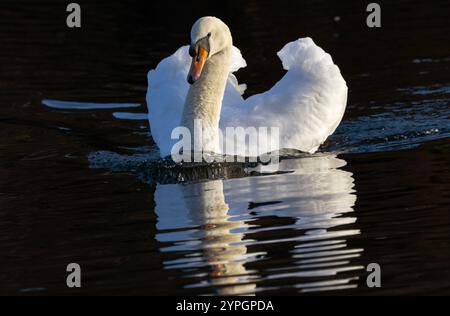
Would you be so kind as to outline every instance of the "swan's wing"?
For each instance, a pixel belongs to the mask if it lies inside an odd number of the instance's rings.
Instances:
[[[287,72],[282,79],[269,90],[261,94],[255,95],[242,102],[239,107],[234,98],[232,101],[224,100],[224,109],[221,120],[221,128],[228,126],[257,127],[279,127],[280,141],[279,148],[270,148],[273,150],[285,148],[292,148],[307,152],[314,152],[336,128],[341,120],[346,106],[347,96],[347,87],[338,67],[334,64],[330,55],[325,52],[309,38],[303,38],[287,44],[278,54],[284,68]]]
[[[230,126],[236,126],[234,125],[230,125],[229,126],[230,122],[229,118],[233,118],[242,114],[243,108],[243,104],[244,100],[242,96],[247,88],[247,84],[239,84],[237,77],[233,73],[237,71],[242,68],[246,68],[247,64],[241,53],[239,49],[233,46],[231,60],[230,71],[228,79],[225,90],[224,97],[222,103],[221,115],[220,122],[220,128],[225,132],[225,127]]]
[[[172,130],[180,124],[184,103],[189,87],[189,85],[186,80],[191,61],[188,50],[190,46],[183,46],[177,50],[174,54],[162,60],[154,70],[150,70],[148,74],[148,88],[146,97],[148,109],[148,115],[152,136],[159,148],[162,157],[169,155],[174,144],[178,140],[171,140],[171,136]],[[226,88],[224,100],[228,100],[230,106],[243,101],[241,96],[245,90],[245,85],[239,85],[236,78],[231,73],[247,65],[239,50],[233,46],[232,53],[232,59],[230,67],[230,76]]]
[[[177,50],[174,54],[162,60],[155,69],[149,71],[148,76],[148,88],[146,97],[148,109],[148,115],[152,136],[159,148],[162,157],[169,155],[173,144],[171,137],[172,130],[180,124],[183,107],[189,86],[186,79],[190,64],[190,57],[188,53],[188,46],[183,46]]]

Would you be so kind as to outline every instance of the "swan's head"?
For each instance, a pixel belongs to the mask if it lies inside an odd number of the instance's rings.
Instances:
[[[200,78],[204,66],[208,59],[213,56],[232,46],[232,40],[231,33],[227,25],[219,19],[215,17],[211,17],[203,17],[196,21],[193,26],[191,32],[191,43],[189,52],[192,57],[192,64],[188,76],[188,82],[192,84]]]

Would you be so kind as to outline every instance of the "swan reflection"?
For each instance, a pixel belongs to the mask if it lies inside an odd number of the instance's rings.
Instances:
[[[361,233],[355,226],[356,218],[352,213],[356,198],[352,173],[339,169],[347,163],[334,155],[282,160],[277,168],[285,173],[260,176],[182,184],[157,184],[155,195],[158,233],[156,239],[164,244],[160,250],[178,253],[177,259],[163,262],[166,269],[178,269],[194,281],[186,287],[204,288],[206,292],[222,295],[244,294],[251,295],[259,291],[295,286],[300,292],[343,289],[357,286],[358,271],[364,267],[353,262],[364,250],[349,246],[346,238]],[[273,171],[271,166],[259,166],[256,171],[262,174]],[[281,253],[284,258],[277,258]]]

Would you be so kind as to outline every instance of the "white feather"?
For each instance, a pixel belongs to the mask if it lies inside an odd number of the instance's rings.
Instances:
[[[280,141],[277,148],[271,147],[270,150],[290,148],[312,153],[333,133],[340,122],[345,110],[347,99],[347,87],[338,67],[333,62],[331,56],[315,44],[311,38],[301,38],[286,45],[278,54],[284,68],[287,72],[269,91],[249,97],[245,101],[242,96],[246,85],[239,85],[236,78],[232,73],[247,65],[239,50],[233,46],[230,73],[223,100],[219,127],[225,132],[225,127],[279,127]],[[161,61],[155,69],[149,72],[148,77],[147,106],[148,104],[150,126],[153,138],[159,147],[161,156],[169,155],[175,140],[171,140],[171,131],[180,124],[183,108],[189,85],[186,80],[191,60],[187,45],[179,49],[172,55]],[[238,146],[236,150],[223,152],[227,154],[242,154]],[[262,140],[269,144],[270,140]],[[257,149],[258,154],[264,153]]]

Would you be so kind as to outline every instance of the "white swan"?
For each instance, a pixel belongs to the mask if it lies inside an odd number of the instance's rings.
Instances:
[[[173,146],[178,140],[171,139],[172,130],[178,126],[184,126],[194,131],[194,120],[201,119],[205,132],[203,136],[203,150],[232,155],[241,153],[246,144],[237,144],[236,148],[221,148],[219,129],[225,131],[226,127],[279,127],[279,143],[274,147],[269,139],[259,139],[260,143],[268,144],[270,151],[287,148],[313,153],[339,125],[345,110],[347,99],[347,87],[338,67],[334,64],[330,55],[325,52],[309,38],[303,38],[287,44],[278,54],[287,73],[269,91],[243,99],[242,95],[246,85],[238,85],[237,79],[232,73],[247,65],[239,50],[233,46],[230,30],[220,19],[213,17],[202,17],[193,25],[191,33],[191,46],[181,47],[171,56],[162,60],[155,69],[148,73],[147,103],[149,112],[149,119],[152,136],[159,148],[162,157],[169,155]],[[258,155],[264,153],[256,149]],[[192,55],[192,65],[189,55]]]

